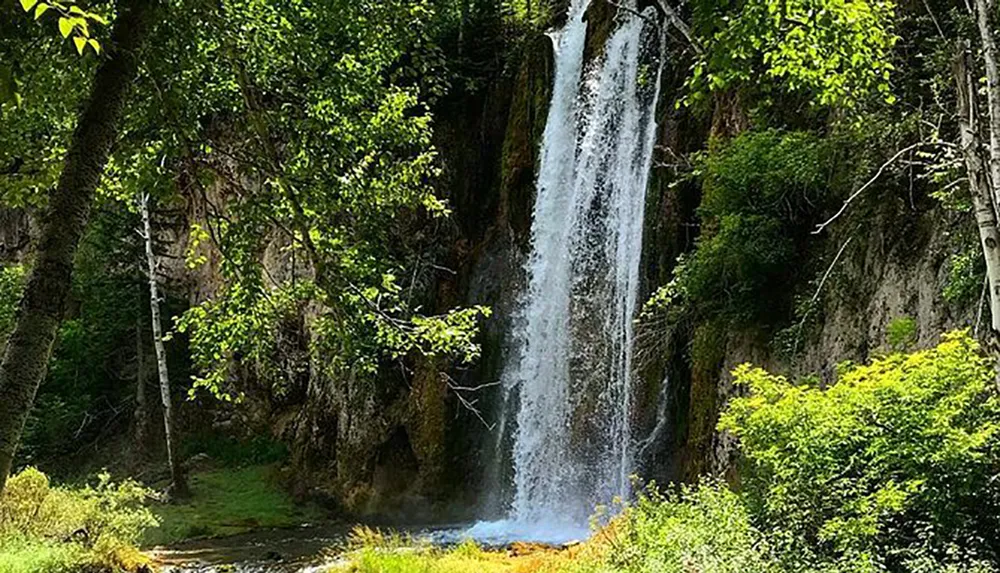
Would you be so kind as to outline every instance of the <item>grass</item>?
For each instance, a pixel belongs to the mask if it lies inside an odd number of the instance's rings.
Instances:
[[[0,551],[0,573],[61,573],[71,571],[80,566],[87,560],[84,549],[76,544],[58,543],[36,539],[13,537],[4,537],[0,542],[3,547]]]
[[[606,553],[611,549],[608,538],[602,535],[596,536],[586,543],[568,548],[556,548],[540,545],[516,544],[505,550],[483,549],[471,540],[450,548],[437,547],[405,538],[390,536],[365,528],[358,528],[352,536],[352,549],[341,564],[335,566],[327,573],[592,573],[601,570]]]
[[[157,506],[153,510],[162,523],[159,528],[148,530],[144,539],[144,545],[162,545],[196,537],[214,537],[238,534],[259,528],[289,527],[322,519],[322,514],[317,508],[297,506],[289,494],[278,485],[275,476],[275,465],[216,469],[192,474],[190,478],[191,497],[183,503]]]

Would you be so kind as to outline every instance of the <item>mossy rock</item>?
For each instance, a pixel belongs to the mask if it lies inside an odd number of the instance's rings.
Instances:
[[[530,236],[531,217],[535,193],[535,178],[538,160],[538,148],[546,123],[554,73],[554,65],[551,42],[547,37],[539,36],[525,47],[525,55],[517,77],[512,104],[510,110],[503,150],[501,192],[501,216],[510,226],[519,242],[526,242]]]

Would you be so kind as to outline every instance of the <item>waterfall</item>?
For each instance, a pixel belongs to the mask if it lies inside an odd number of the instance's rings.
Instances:
[[[543,137],[532,228],[531,253],[525,267],[529,281],[512,334],[515,348],[503,374],[506,397],[517,406],[514,421],[503,426],[513,430],[513,499],[508,520],[477,526],[480,534],[496,531],[523,538],[555,540],[584,536],[595,505],[628,496],[635,446],[630,432],[633,404],[633,323],[637,305],[645,196],[656,132],[655,109],[659,89],[663,46],[654,8],[638,15],[635,2],[619,12],[602,54],[585,68],[588,0],[572,0],[565,26],[552,34],[556,62],[552,100]]]

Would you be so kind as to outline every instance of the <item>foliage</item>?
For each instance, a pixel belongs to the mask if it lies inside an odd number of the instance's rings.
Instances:
[[[186,436],[182,446],[182,459],[188,459],[201,454],[207,455],[210,459],[230,468],[244,468],[252,466],[263,466],[285,462],[289,453],[286,445],[265,436],[254,436],[242,439],[220,434],[216,431],[207,431]]]
[[[431,544],[428,540],[357,526],[351,533],[347,551],[339,564],[329,569],[330,573],[408,573],[414,571],[423,571],[429,573],[533,573],[569,571],[581,572],[589,571],[596,563],[586,549],[572,554],[542,546],[533,546],[529,543],[515,544],[511,552],[481,547],[470,539],[449,547]]]
[[[821,201],[829,183],[829,168],[833,163],[832,143],[810,132],[767,129],[746,132],[727,142],[718,142],[699,158],[697,173],[703,177],[703,196],[699,211],[700,216],[709,219],[734,214],[766,215],[791,223],[798,222]]]
[[[86,554],[83,548],[76,544],[64,543],[17,536],[8,536],[1,539],[3,545],[0,549],[0,573],[70,573],[76,571],[86,563]]]
[[[892,320],[888,325],[886,329],[886,340],[889,346],[893,351],[900,352],[907,350],[917,341],[917,322],[913,317],[907,316],[903,316]]]
[[[69,53],[58,37],[43,30],[28,18],[13,14],[15,2],[9,8],[5,5],[2,9],[11,11],[13,15],[0,17],[0,126],[0,195],[7,206],[38,206],[44,204],[47,190],[54,186],[59,174],[82,97],[88,91],[95,58],[86,58],[80,61],[75,53]]]
[[[984,288],[985,263],[979,244],[950,255],[947,263],[948,275],[941,293],[944,300],[952,304],[971,304],[977,300]]]
[[[733,373],[738,384],[748,387],[750,395],[734,399],[721,417],[720,428],[736,434],[747,463],[744,484],[752,509],[764,522],[785,532],[789,552],[816,549],[821,555],[854,557],[882,555],[891,566],[925,555],[940,559],[957,550],[960,560],[997,557],[995,535],[1000,506],[1000,406],[989,361],[981,354],[978,344],[964,332],[947,334],[938,348],[907,354],[893,354],[864,366],[846,366],[829,390],[794,383],[745,364]]]
[[[170,36],[166,43],[177,56],[162,55],[162,63],[180,58],[187,73],[180,75],[155,70],[147,81],[155,81],[159,100],[147,102],[150,124],[182,125],[183,131],[166,133],[160,153],[188,170],[192,187],[203,189],[218,186],[228,190],[225,216],[212,217],[197,231],[198,240],[221,256],[222,288],[213,297],[187,313],[177,326],[189,334],[195,362],[203,374],[196,384],[226,398],[239,397],[243,389],[233,387],[227,371],[233,361],[254,365],[267,387],[279,385],[274,333],[297,312],[309,308],[310,354],[324,353],[319,363],[337,372],[371,373],[383,358],[413,351],[472,359],[478,351],[472,338],[483,309],[459,309],[439,315],[424,314],[412,296],[415,284],[398,284],[396,276],[415,277],[428,246],[419,244],[423,229],[448,213],[429,183],[438,173],[429,112],[421,95],[440,91],[431,69],[410,70],[408,56],[433,48],[427,33],[433,13],[428,2],[328,0],[321,11],[293,2],[261,3],[253,0],[225,2],[219,8],[198,6],[189,17],[212,25],[192,25],[194,38]],[[302,266],[280,275],[264,267],[263,255],[272,247]],[[208,128],[199,121],[209,111],[241,118]],[[191,139],[208,142],[194,153]],[[189,254],[189,263],[206,257]]]
[[[149,312],[141,277],[137,271],[139,246],[132,229],[133,220],[128,213],[118,213],[112,205],[100,204],[77,252],[71,295],[71,310],[60,326],[45,382],[40,389],[22,443],[21,456],[25,462],[42,465],[49,471],[80,470],[78,453],[82,448],[103,441],[128,424],[128,417],[121,415],[130,408],[135,391],[134,358],[137,322]]]
[[[20,0],[21,7],[27,13],[33,14],[35,20],[40,19],[43,15],[51,10],[57,15],[58,29],[63,38],[72,37],[77,52],[82,56],[88,47],[99,55],[101,51],[101,44],[91,36],[90,24],[107,25],[107,20],[98,14],[84,9],[72,0]]]
[[[892,67],[890,53],[897,39],[893,32],[894,4],[891,0],[759,0],[701,1],[693,4],[695,34],[703,43],[703,50],[687,80],[692,103],[704,99],[708,93],[729,89],[747,89],[770,80],[786,91],[807,93],[820,106],[851,107],[871,93],[877,93],[887,100],[892,101],[889,83]]]
[[[694,486],[682,486],[678,492],[665,494],[651,486],[627,509],[615,526],[621,532],[616,544],[620,549],[611,553],[610,559],[614,570],[629,573],[660,573],[694,571],[709,573],[775,573],[781,570],[764,535],[752,525],[750,515],[739,496],[722,484],[710,482]]]
[[[146,529],[157,525],[157,520],[142,503],[151,492],[131,480],[113,484],[108,474],[99,475],[96,485],[74,489],[52,486],[46,476],[34,468],[28,468],[10,478],[0,500],[0,570],[32,564],[41,570],[61,571],[86,563],[117,567],[129,567],[144,560],[135,550],[135,544]]]
[[[702,219],[702,234],[693,253],[679,260],[670,283],[655,293],[645,310],[647,316],[659,309],[676,314],[678,308],[702,318],[722,317],[729,324],[746,325],[756,321],[766,321],[769,314],[781,307],[781,298],[789,293],[782,287],[794,271],[796,254],[794,238],[803,233],[803,225],[821,200],[828,181],[826,167],[832,159],[827,142],[809,133],[765,130],[747,132],[726,143],[721,143],[698,158],[696,174],[703,182],[703,193],[699,213]]]
[[[235,468],[224,468],[192,473],[189,480],[191,497],[180,502],[155,506],[153,510],[161,524],[158,528],[148,530],[143,540],[146,545],[165,544],[193,537],[231,535],[259,528],[289,527],[320,519],[322,513],[310,506],[298,506],[276,481],[275,465]]]
[[[19,264],[13,264],[0,267],[0,341],[5,341],[14,328],[17,309],[21,299],[26,274],[25,267]]]

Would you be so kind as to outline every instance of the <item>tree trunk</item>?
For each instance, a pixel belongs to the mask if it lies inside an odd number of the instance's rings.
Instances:
[[[9,339],[0,368],[0,492],[2,492],[13,465],[13,459],[38,388],[45,375],[57,329],[63,315],[70,288],[74,255],[89,217],[91,202],[117,135],[128,91],[136,76],[139,51],[145,38],[154,0],[124,0],[108,45],[108,56],[97,69],[89,99],[79,118],[58,184],[52,193],[41,223],[41,231],[33,265],[19,309],[15,328]]]
[[[994,204],[1000,204],[1000,73],[997,62],[997,49],[991,23],[991,16],[994,8],[992,0],[975,0],[975,14],[983,51],[984,66],[986,74],[987,100],[989,112],[989,132],[990,136],[989,157],[991,188]]]
[[[457,46],[458,55],[461,56],[464,54],[464,49],[466,28],[469,15],[469,0],[460,0],[460,12],[458,33]]]
[[[173,492],[178,495],[185,495],[188,490],[174,447],[176,443],[174,431],[172,402],[165,350],[162,337],[156,260],[152,244],[153,240],[149,209],[149,195],[143,195],[140,204],[144,228],[144,238],[149,280],[151,317],[152,330],[163,411],[166,450],[171,475]]]
[[[136,318],[136,386],[134,420],[134,441],[136,452],[140,458],[144,458],[148,436],[148,423],[149,415],[146,396],[147,372],[143,339],[144,328],[141,311]],[[140,296],[143,290],[140,289]]]
[[[992,331],[994,338],[1000,330],[1000,232],[998,232],[997,213],[992,192],[981,155],[982,146],[978,122],[975,79],[970,71],[968,43],[960,40],[953,66],[953,71],[956,83],[957,107],[960,131],[960,144],[966,165],[977,225],[980,233],[981,243],[987,269],[987,279],[989,287]]]

